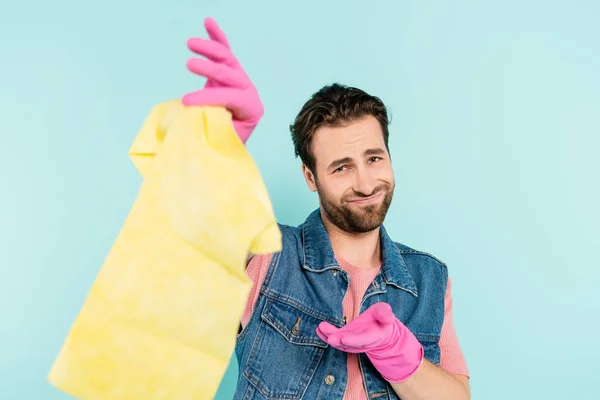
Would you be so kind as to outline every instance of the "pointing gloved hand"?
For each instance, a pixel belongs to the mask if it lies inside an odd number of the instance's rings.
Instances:
[[[338,328],[326,322],[322,322],[317,329],[317,334],[326,342],[333,347],[348,353],[366,353],[375,367],[388,382],[395,383],[402,382],[411,377],[422,364],[424,356],[423,347],[406,326],[395,317],[389,304],[380,302],[373,305],[344,327]]]
[[[264,114],[264,108],[256,88],[232,52],[225,34],[213,19],[207,18],[205,22],[205,27],[210,39],[198,38],[190,38],[187,44],[189,49],[195,53],[207,58],[191,58],[187,63],[187,67],[190,71],[208,79],[203,89],[189,93],[183,96],[182,103],[187,106],[222,106],[232,113],[233,126],[244,145]]]

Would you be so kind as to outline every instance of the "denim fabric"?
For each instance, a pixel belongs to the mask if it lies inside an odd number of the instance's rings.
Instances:
[[[344,322],[342,301],[349,286],[349,275],[338,265],[318,209],[309,215],[304,223],[297,227],[280,225],[283,241],[282,250],[274,254],[250,321],[237,337],[236,354],[239,366],[239,376],[234,400],[257,400],[342,399],[347,385],[347,354],[329,346],[319,338],[315,330],[322,320],[342,328]],[[440,358],[439,340],[444,316],[444,303],[447,281],[447,266],[431,255],[392,241],[382,225],[380,232],[383,261],[381,270],[367,290],[361,304],[361,313],[376,302],[386,302],[390,304],[397,318],[405,324],[425,348],[425,358],[439,366]],[[359,360],[368,399],[398,399],[388,382],[382,377],[364,354],[360,354]]]

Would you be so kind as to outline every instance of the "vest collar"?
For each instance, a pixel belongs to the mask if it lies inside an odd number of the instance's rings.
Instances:
[[[301,232],[303,244],[303,268],[311,272],[319,273],[331,269],[341,269],[335,257],[328,234],[323,224],[321,217],[320,208],[318,208],[309,215],[301,227]],[[388,235],[383,225],[380,228],[380,237],[383,260],[382,271],[383,278],[386,283],[395,286],[416,296],[418,295],[416,285],[406,265],[405,261],[396,245]]]

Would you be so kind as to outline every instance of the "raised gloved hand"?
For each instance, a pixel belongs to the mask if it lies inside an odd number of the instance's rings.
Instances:
[[[264,114],[264,108],[256,88],[251,81],[232,52],[226,36],[213,19],[205,18],[205,27],[210,39],[196,38],[189,39],[187,44],[189,49],[195,53],[206,57],[208,59],[194,58],[188,59],[187,68],[192,72],[207,78],[206,86],[201,90],[189,93],[183,96],[182,103],[187,106],[223,106],[231,112],[234,128],[242,142],[245,143]]]
[[[423,362],[424,352],[423,347],[407,327],[398,320],[393,313],[390,304],[379,302],[370,307],[355,319],[342,328],[338,328],[326,322],[322,322],[317,329],[317,334],[326,342],[333,347],[349,353],[366,353],[375,367],[387,381],[394,383],[403,382],[413,375]]]

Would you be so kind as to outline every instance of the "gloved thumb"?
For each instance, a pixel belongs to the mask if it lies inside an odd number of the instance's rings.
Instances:
[[[388,303],[380,302],[372,306],[371,309],[373,318],[379,322],[385,325],[389,325],[395,322],[396,318],[391,307]]]

